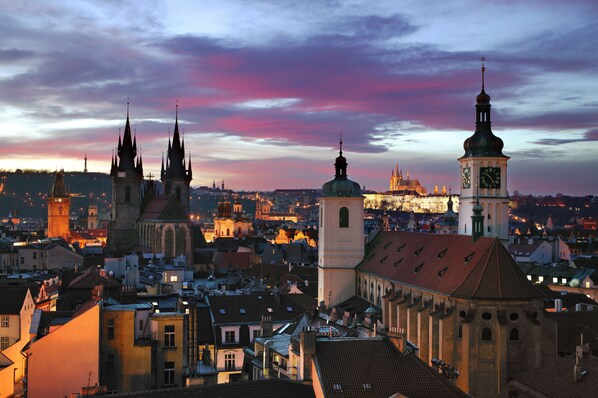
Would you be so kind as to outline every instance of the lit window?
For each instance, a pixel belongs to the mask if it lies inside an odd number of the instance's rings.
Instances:
[[[177,282],[178,278],[178,276],[174,275],[170,277],[170,281],[173,282]]]
[[[164,385],[173,385],[175,384],[174,380],[175,376],[174,362],[165,362],[164,365]]]
[[[9,338],[7,337],[2,337],[0,343],[0,350],[4,350],[8,348],[9,344]]]
[[[538,278],[538,282],[543,282],[544,281],[544,277],[543,276],[539,276]]]
[[[235,370],[235,354],[233,353],[226,353],[225,356],[225,370]]]
[[[532,280],[532,276],[531,275],[527,275],[527,279],[531,281]]]
[[[175,326],[173,325],[165,325],[164,328],[164,346],[167,347],[175,347]]]
[[[552,280],[553,283],[558,283],[558,277],[553,277]]]
[[[7,316],[2,316],[1,321],[1,327],[7,328],[8,326],[9,328],[9,317]]]
[[[588,280],[586,283],[585,281],[585,286],[586,288],[590,288],[591,284]]]
[[[567,283],[567,279],[566,278],[562,278],[561,282],[562,284],[566,284]]]

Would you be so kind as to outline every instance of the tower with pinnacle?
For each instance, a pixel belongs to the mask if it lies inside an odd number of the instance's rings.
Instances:
[[[48,229],[47,236],[50,238],[62,238],[68,241],[70,234],[69,218],[70,210],[70,195],[64,182],[64,171],[61,170],[56,173],[55,180],[49,193],[47,201],[48,215]]]
[[[178,122],[178,106],[177,104],[174,132],[171,142],[169,137],[166,161],[162,160],[161,171],[161,178],[164,188],[164,194],[169,195],[174,195],[181,204],[187,214],[189,214],[190,190],[190,184],[192,177],[191,156],[186,164],[185,157],[184,140],[180,136]]]
[[[335,163],[335,178],[322,186],[322,195],[319,201],[320,221],[318,267],[318,303],[331,307],[355,295],[356,290],[355,281],[355,266],[364,259],[364,214],[363,205],[364,199],[359,184],[348,179],[347,174],[347,162],[342,152],[342,141],[340,141],[340,151]]]
[[[123,136],[119,136],[117,150],[112,159],[111,169],[112,189],[112,207],[108,238],[108,248],[113,255],[122,255],[134,249],[137,243],[137,220],[140,214],[141,190],[143,179],[143,170],[141,154],[138,157],[136,137],[132,137],[129,118],[129,105],[127,102],[127,112],[125,128]]]
[[[507,188],[507,162],[509,158],[502,153],[503,141],[492,133],[491,128],[490,97],[485,91],[485,68],[482,62],[482,89],[476,98],[476,126],[474,134],[465,140],[463,147],[465,151],[464,155],[459,159],[461,175],[461,188],[459,218],[459,234],[472,235],[473,229],[473,221],[472,216],[476,215],[475,210],[483,209],[483,231],[476,231],[476,235],[482,234],[483,236],[494,237],[504,240],[508,240],[508,206],[509,202]]]

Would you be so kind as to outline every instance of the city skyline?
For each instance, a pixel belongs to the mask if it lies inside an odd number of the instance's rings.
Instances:
[[[435,185],[459,192],[459,159],[463,154],[463,141],[474,132],[474,104],[481,87],[480,58],[486,56],[486,91],[491,95],[493,132],[505,141],[504,153],[509,157],[508,192],[581,195],[598,193],[598,174],[588,172],[598,166],[598,123],[595,40],[598,29],[594,21],[598,6],[589,1],[483,4],[467,1],[446,3],[390,2],[279,2],[207,1],[200,4],[132,2],[125,4],[98,1],[19,4],[1,0],[0,29],[4,39],[0,49],[0,133],[2,137],[0,168],[83,170],[85,154],[89,171],[110,172],[110,158],[124,124],[129,99],[131,120],[142,152],[145,174],[159,175],[160,161],[174,127],[175,103],[179,105],[179,124],[193,162],[193,186],[224,182],[230,189],[318,188],[333,176],[339,137],[342,132],[349,177],[372,190],[386,191],[391,171],[396,165],[431,191]]]

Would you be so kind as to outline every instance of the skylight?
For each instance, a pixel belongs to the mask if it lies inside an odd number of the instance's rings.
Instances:
[[[226,313],[225,309],[219,309],[219,313],[222,315],[225,315]]]
[[[240,308],[239,310],[240,314],[246,314],[246,312],[245,308]]]

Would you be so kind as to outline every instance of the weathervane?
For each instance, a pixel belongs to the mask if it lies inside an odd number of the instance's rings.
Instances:
[[[481,58],[482,64],[481,70],[482,74],[482,91],[484,88],[484,78],[485,68],[484,63],[486,59],[483,55]]]

